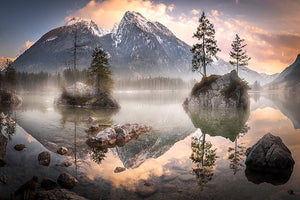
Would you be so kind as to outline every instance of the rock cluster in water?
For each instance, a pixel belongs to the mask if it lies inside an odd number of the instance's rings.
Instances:
[[[95,137],[89,138],[86,142],[89,146],[101,148],[105,148],[112,147],[117,146],[115,145],[121,146],[133,139],[138,137],[141,134],[149,131],[153,128],[150,126],[148,126],[136,124],[124,124],[126,125],[119,126],[115,126],[108,128],[104,129],[104,130],[99,132]]]
[[[187,108],[213,108],[211,109],[220,108],[247,108],[249,104],[248,95],[248,91],[247,93],[248,88],[247,84],[239,78],[235,70],[234,70],[229,73],[222,76],[214,75],[209,76],[202,79],[200,83],[195,84],[189,97],[184,101],[183,106]]]
[[[75,84],[69,87],[65,88],[65,89],[59,98],[55,100],[55,104],[61,106],[72,106],[89,107],[108,108],[112,108],[116,109],[120,107],[118,103],[117,102],[108,91],[96,92],[97,90],[93,87],[85,84],[81,82],[76,82]]]

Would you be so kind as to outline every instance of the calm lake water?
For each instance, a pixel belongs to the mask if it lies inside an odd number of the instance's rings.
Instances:
[[[136,192],[141,184],[147,181],[153,182],[157,188],[156,192],[146,198],[149,199],[296,199],[300,199],[300,102],[294,99],[286,100],[283,96],[251,94],[251,102],[250,109],[246,111],[186,111],[181,105],[189,91],[129,91],[114,93],[122,108],[118,111],[85,109],[79,108],[58,108],[53,105],[54,96],[48,95],[25,95],[23,106],[12,112],[17,120],[16,132],[9,137],[5,157],[8,164],[0,170],[0,174],[8,174],[10,178],[8,185],[0,184],[0,196],[8,198],[11,193],[34,175],[38,175],[40,182],[45,176],[56,180],[60,172],[67,172],[78,178],[80,184],[71,190],[89,199],[140,199],[144,198]],[[294,169],[290,177],[283,177],[279,175],[259,174],[246,170],[244,163],[244,152],[268,132],[280,137],[290,150],[295,161]],[[131,141],[124,146],[104,150],[92,149],[85,144],[86,139],[91,136],[84,131],[92,125],[85,120],[90,116],[98,118],[103,125],[135,123],[150,125],[154,128],[151,132],[143,134],[136,140]],[[41,151],[48,149],[54,151],[61,146],[69,148],[69,155],[64,157],[51,152],[52,158],[49,168],[38,165],[37,156]],[[73,166],[66,168],[54,166],[68,159],[73,162]],[[19,143],[23,143],[28,147],[20,152],[14,151],[13,146]],[[124,167],[127,169],[120,173],[114,173],[115,167]],[[293,190],[296,195],[289,195],[288,190]],[[200,159],[203,151],[206,159]]]

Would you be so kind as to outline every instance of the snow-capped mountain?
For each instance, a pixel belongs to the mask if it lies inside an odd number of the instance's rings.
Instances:
[[[196,77],[200,79],[200,75],[191,72],[191,63],[192,55],[190,51],[191,47],[179,39],[166,27],[158,22],[153,22],[148,20],[139,13],[127,11],[123,17],[119,24],[114,25],[111,30],[105,30],[97,26],[93,21],[77,18],[73,18],[64,26],[52,30],[42,36],[39,40],[20,56],[16,60],[13,64],[18,71],[35,72],[45,71],[53,73],[72,66],[75,32],[77,32],[77,64],[79,69],[86,68],[90,65],[92,52],[95,47],[101,45],[104,50],[108,52],[115,76],[120,77],[143,77],[151,76],[180,77],[187,80]],[[246,67],[240,67],[240,76],[245,79],[251,84],[257,79],[262,85],[274,79],[271,76],[260,74]],[[235,68],[222,59],[218,59],[212,66],[208,66],[208,74],[224,74],[229,72]]]

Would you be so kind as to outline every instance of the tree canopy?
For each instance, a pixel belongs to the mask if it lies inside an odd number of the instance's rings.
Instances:
[[[193,53],[192,66],[192,70],[193,72],[197,71],[205,77],[207,76],[206,71],[206,67],[213,62],[213,57],[217,58],[216,57],[217,52],[221,50],[217,47],[217,42],[215,39],[215,31],[214,26],[206,17],[204,12],[202,12],[202,16],[199,19],[199,25],[197,29],[196,33],[194,33],[193,37],[200,41],[192,46],[191,52]],[[203,67],[203,73],[201,70]]]
[[[110,92],[112,91],[114,82],[112,78],[111,79],[112,73],[111,69],[109,62],[108,56],[106,52],[101,49],[103,48],[99,47],[96,47],[93,52],[92,56],[93,58],[90,66],[88,69],[88,83],[95,86],[97,88],[98,92],[99,93],[104,91],[108,91]]]
[[[237,70],[237,74],[238,74],[238,70],[239,66],[247,66],[248,64],[248,62],[251,58],[245,53],[248,53],[244,50],[243,50],[247,45],[248,44],[243,44],[245,40],[240,38],[237,33],[234,42],[233,40],[231,45],[232,47],[232,51],[230,51],[230,56],[233,60],[230,61],[230,65],[231,64],[235,66],[236,66]]]

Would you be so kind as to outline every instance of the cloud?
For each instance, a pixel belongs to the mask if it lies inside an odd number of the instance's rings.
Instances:
[[[173,18],[166,13],[171,12],[175,9],[174,4],[168,5],[162,3],[156,4],[149,0],[108,0],[101,2],[96,2],[95,0],[91,0],[86,6],[65,18],[68,19],[73,16],[87,18],[91,19],[97,23],[101,27],[106,29],[110,29],[113,25],[115,23],[120,21],[126,11],[136,11],[141,13],[147,18],[154,20],[159,20],[162,22]]]
[[[193,15],[198,15],[199,14],[201,10],[200,9],[196,10],[198,9],[194,9],[190,11]]]
[[[168,6],[168,10],[171,12],[174,10],[175,6],[176,5],[172,4]]]
[[[29,41],[26,41],[25,45],[20,48],[19,52],[20,56],[22,54],[34,44],[34,42],[32,42],[28,40]]]

